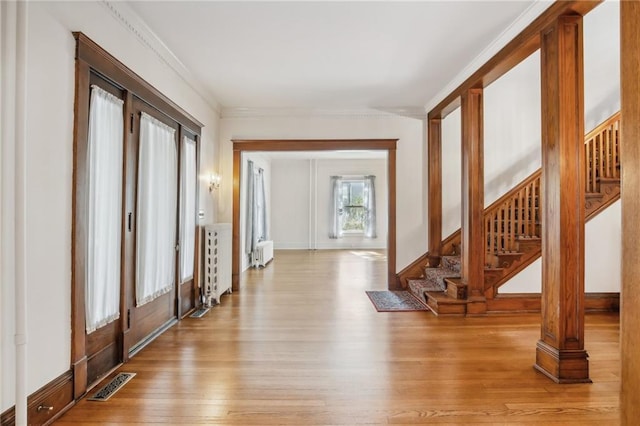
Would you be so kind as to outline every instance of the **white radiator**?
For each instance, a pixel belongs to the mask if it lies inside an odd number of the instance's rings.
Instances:
[[[231,293],[231,289],[232,275],[231,271],[232,257],[232,228],[230,223],[220,223],[211,225],[205,226],[204,249],[204,287],[205,299],[208,306],[214,304],[219,304],[221,295],[227,292]]]
[[[273,259],[273,241],[262,241],[257,244],[256,250],[254,254],[253,264],[256,266],[260,266],[264,267],[267,263]]]

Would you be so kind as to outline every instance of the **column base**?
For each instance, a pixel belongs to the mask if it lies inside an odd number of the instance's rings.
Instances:
[[[592,383],[589,377],[588,354],[585,350],[562,350],[553,347],[541,340],[537,342],[536,353],[536,362],[534,368],[555,382],[560,384],[579,383]]]
[[[467,316],[482,316],[486,315],[487,311],[487,307],[486,298],[483,296],[469,296],[467,299]]]

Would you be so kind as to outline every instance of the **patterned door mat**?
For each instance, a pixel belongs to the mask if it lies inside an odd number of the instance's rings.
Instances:
[[[374,306],[378,312],[396,312],[419,311],[427,311],[429,308],[407,291],[366,291],[367,294]]]
[[[95,393],[92,397],[86,399],[89,401],[106,401],[125,385],[128,381],[132,379],[137,373],[131,373],[121,372],[115,376],[112,380]]]

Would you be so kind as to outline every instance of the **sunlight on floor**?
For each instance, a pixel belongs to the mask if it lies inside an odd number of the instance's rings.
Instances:
[[[355,255],[368,260],[377,261],[386,261],[387,257],[386,252],[382,252],[368,251],[358,250],[360,251],[350,251],[351,254]]]

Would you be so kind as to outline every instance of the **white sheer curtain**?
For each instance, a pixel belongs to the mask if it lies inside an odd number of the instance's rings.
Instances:
[[[86,279],[85,297],[86,331],[90,333],[103,326],[119,318],[120,296],[121,225],[123,138],[123,101],[93,84],[91,88],[87,155],[87,177],[88,192],[87,209],[88,213]]]
[[[258,241],[264,241],[268,239],[267,218],[266,192],[265,183],[264,169],[259,168],[255,176],[256,181],[255,185],[256,193],[255,191],[257,216],[258,221],[256,230]]]
[[[364,187],[363,202],[365,210],[364,236],[370,238],[377,238],[376,225],[377,218],[376,217],[375,179],[375,176],[364,176]]]
[[[181,201],[180,205],[181,213],[181,230],[180,228],[181,239],[180,280],[183,282],[192,277],[194,272],[195,241],[196,223],[197,170],[196,159],[196,142],[185,136],[182,142],[181,165]]]
[[[261,168],[256,168],[253,161],[248,160],[247,165],[247,189],[245,251],[249,256],[249,262],[250,266],[254,266],[255,253],[258,242],[266,240],[268,236],[267,221],[267,212],[264,170]]]
[[[340,238],[343,236],[342,221],[343,206],[342,185],[343,180],[341,176],[330,176],[330,183],[331,197],[329,205],[330,210],[329,213],[329,238],[334,239]]]
[[[136,302],[139,307],[172,290],[175,279],[175,265],[177,181],[177,156],[175,140],[175,130],[149,115],[142,113],[140,124],[140,132],[138,168],[137,223]]]
[[[246,181],[247,191],[246,199],[245,236],[245,254],[252,255],[257,245],[258,239],[256,230],[257,226],[257,213],[255,199],[255,169],[253,161],[247,160],[247,167]],[[250,256],[250,263],[252,260],[253,256]]]

